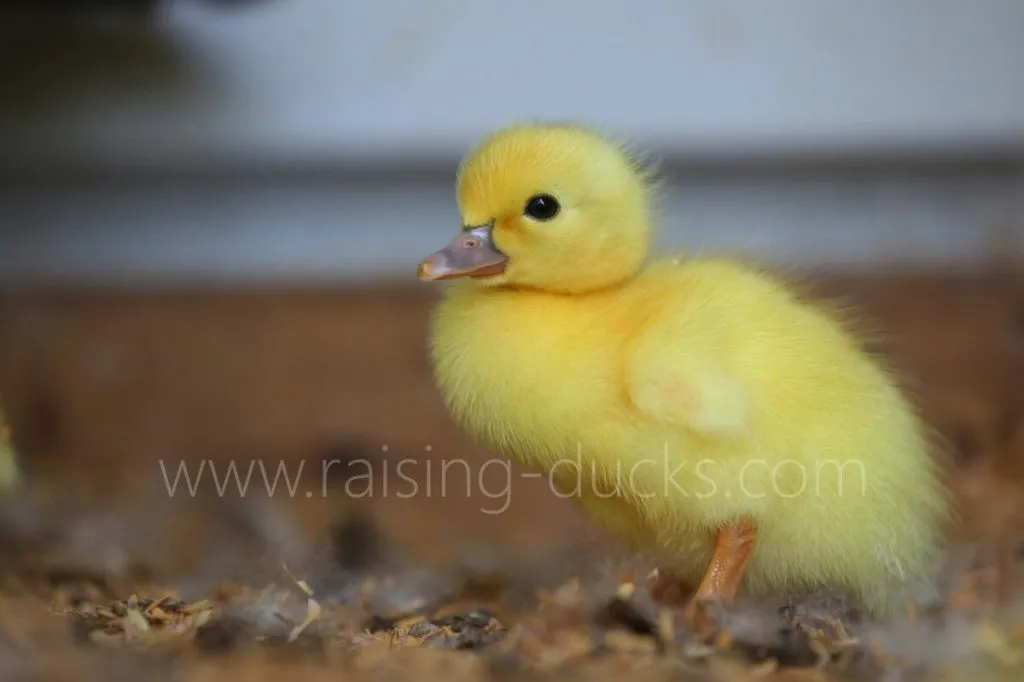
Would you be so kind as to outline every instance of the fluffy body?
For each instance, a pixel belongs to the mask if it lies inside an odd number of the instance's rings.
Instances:
[[[661,259],[645,265],[651,218],[648,180],[623,151],[594,134],[567,127],[519,127],[486,140],[464,164],[457,194],[466,225],[495,220],[494,241],[510,258],[505,275],[455,282],[448,288],[434,318],[430,352],[439,388],[455,421],[488,449],[546,473],[557,492],[575,501],[595,521],[631,545],[660,557],[663,568],[696,584],[711,558],[716,527],[745,518],[753,520],[759,535],[740,590],[755,595],[843,587],[877,613],[887,611],[892,587],[912,579],[927,579],[936,560],[949,503],[922,424],[884,366],[867,355],[833,312],[809,303],[781,281],[726,258]],[[538,191],[551,191],[562,202],[561,222],[538,225],[521,217],[524,198]]]

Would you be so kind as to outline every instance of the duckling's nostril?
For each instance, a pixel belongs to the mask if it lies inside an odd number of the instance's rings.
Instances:
[[[471,239],[465,239],[463,243],[466,248],[476,248],[478,245],[478,241],[474,239],[470,238]]]

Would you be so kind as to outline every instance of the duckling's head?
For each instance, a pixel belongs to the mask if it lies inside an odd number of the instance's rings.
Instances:
[[[589,130],[563,125],[526,125],[502,129],[481,142],[464,160],[457,176],[457,199],[463,227],[448,245],[420,263],[418,277],[424,281],[468,277],[482,287],[522,287],[561,293],[583,293],[620,283],[635,274],[648,254],[651,232],[651,192],[646,171],[620,146]]]

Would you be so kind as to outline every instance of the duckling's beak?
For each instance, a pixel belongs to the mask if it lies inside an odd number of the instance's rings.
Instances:
[[[480,277],[498,274],[504,271],[507,263],[507,257],[494,246],[492,236],[492,225],[483,225],[461,231],[449,244],[425,258],[419,265],[417,273],[418,279],[422,281],[431,281],[464,277]]]

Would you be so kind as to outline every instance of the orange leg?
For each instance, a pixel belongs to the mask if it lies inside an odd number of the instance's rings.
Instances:
[[[730,601],[735,597],[753,551],[757,535],[756,530],[752,522],[746,520],[720,527],[716,534],[715,549],[710,563],[700,584],[686,608],[686,616],[692,620],[696,617],[700,602],[719,599],[725,601]]]

